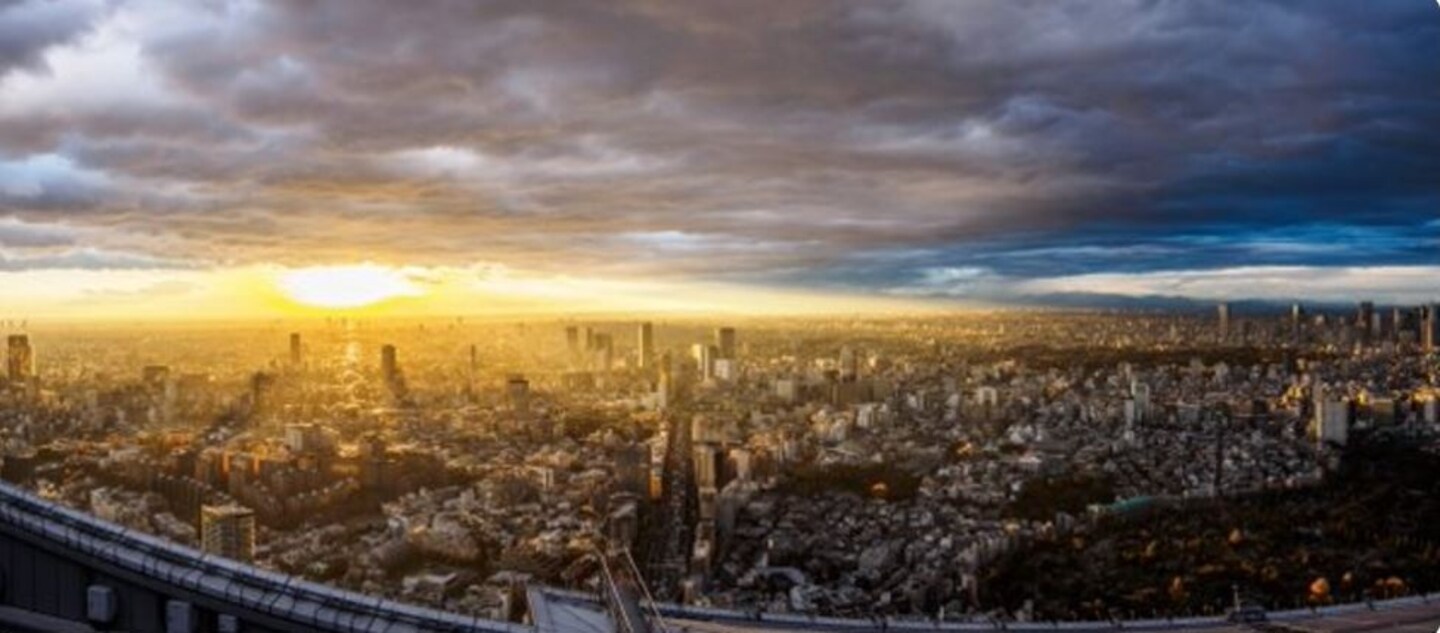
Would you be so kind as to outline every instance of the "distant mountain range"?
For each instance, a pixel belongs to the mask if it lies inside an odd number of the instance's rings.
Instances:
[[[1166,312],[1213,312],[1220,301],[1211,299],[1202,299],[1173,295],[1130,295],[1091,293],[1049,293],[1011,297],[1006,299],[1007,303],[1018,306],[1076,309]],[[1289,313],[1293,300],[1237,299],[1228,301],[1234,315],[1260,315]],[[1340,313],[1354,311],[1354,303],[1299,301],[1307,313],[1326,312]]]

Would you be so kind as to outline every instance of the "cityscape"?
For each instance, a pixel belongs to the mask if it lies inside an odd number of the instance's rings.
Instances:
[[[1440,620],[1440,6],[1424,0],[725,0],[204,0],[0,0],[0,633],[1432,633]]]
[[[490,619],[521,620],[528,584],[599,594],[614,558],[632,560],[653,600],[741,611],[854,617],[997,618],[1019,621],[1219,615],[1230,608],[1235,589],[1267,609],[1300,608],[1428,593],[1440,588],[1439,504],[1440,409],[1437,305],[1382,308],[1365,301],[1349,312],[1306,308],[1244,314],[1220,303],[1213,313],[1106,314],[1013,311],[920,317],[736,320],[733,326],[689,319],[376,322],[344,318],[250,328],[80,329],[8,336],[4,480],[106,521],[214,554],[358,592]],[[1294,507],[1267,521],[1254,500]],[[1405,470],[1368,473],[1400,459]]]

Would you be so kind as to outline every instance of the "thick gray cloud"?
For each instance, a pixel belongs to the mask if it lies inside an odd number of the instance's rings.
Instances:
[[[945,270],[988,270],[1002,279],[1230,266],[1434,263],[1431,237],[1440,186],[1440,10],[1425,2],[1227,2],[829,1],[690,3],[649,0],[618,2],[129,2],[74,11],[35,1],[0,6],[0,201],[0,212],[26,221],[94,227],[85,243],[154,257],[222,263],[374,260],[455,265],[489,260],[519,267],[913,290]],[[1339,256],[1315,248],[1359,231],[1390,241],[1372,253],[1354,241]]]
[[[65,250],[51,254],[32,255],[13,257],[0,252],[0,272],[42,269],[117,270],[130,270],[169,269],[184,268],[183,264],[147,257],[123,253],[114,253],[85,248]]]
[[[99,2],[43,0],[6,0],[0,3],[0,71],[22,68],[44,70],[40,55],[49,47],[66,42],[89,28],[102,12],[103,8]]]
[[[63,227],[31,224],[24,223],[13,220],[0,221],[0,247],[26,249],[37,249],[72,246],[77,242],[74,232]]]

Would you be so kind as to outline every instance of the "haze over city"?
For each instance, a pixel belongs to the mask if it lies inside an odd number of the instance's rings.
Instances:
[[[1429,0],[729,0],[0,0],[0,631],[27,633],[922,633],[1430,633],[1440,621],[1440,9]]]

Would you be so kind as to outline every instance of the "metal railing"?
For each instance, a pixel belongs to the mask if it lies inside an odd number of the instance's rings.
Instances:
[[[0,530],[9,531],[19,537],[59,545],[63,549],[125,569],[160,585],[178,588],[233,607],[243,620],[246,611],[290,623],[332,632],[391,631],[433,631],[447,633],[534,633],[534,629],[523,625],[464,616],[383,599],[321,585],[208,554],[121,527],[43,499],[8,484],[0,483]]]

